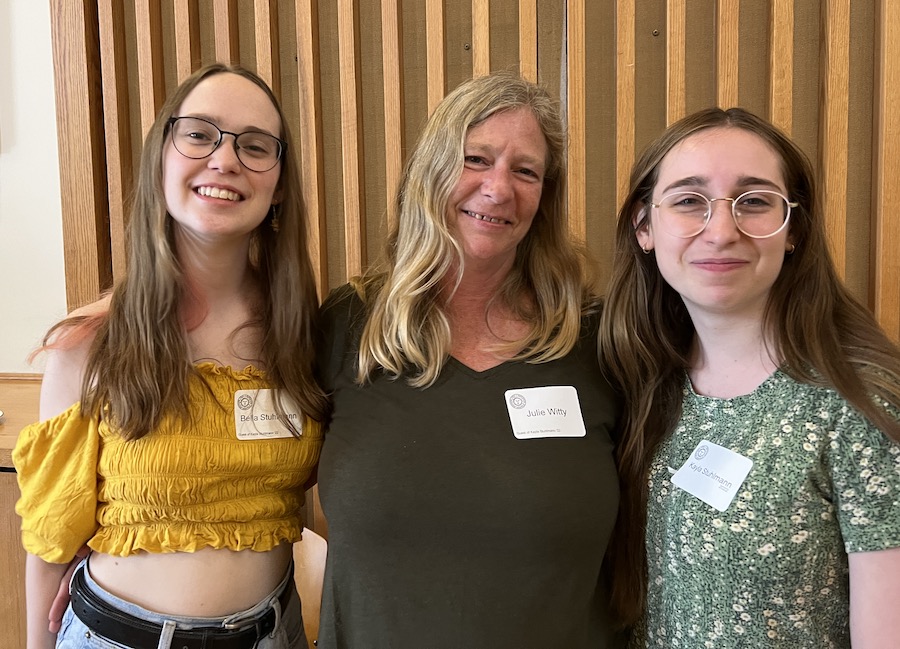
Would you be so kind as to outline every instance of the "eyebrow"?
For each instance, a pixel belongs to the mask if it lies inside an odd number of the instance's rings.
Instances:
[[[463,155],[472,155],[472,153],[485,153],[494,155],[494,149],[489,145],[476,142],[471,143],[465,142],[463,149]],[[539,167],[544,171],[547,165],[547,161],[543,159],[528,155],[522,155],[515,158],[519,163],[528,166]]]
[[[782,188],[776,183],[767,179],[754,176],[740,176],[734,186],[741,187],[765,186],[781,192]],[[698,176],[690,176],[675,181],[662,190],[664,194],[671,190],[684,187],[695,186],[703,187],[707,185],[709,181],[708,177]]]
[[[280,136],[275,134],[268,129],[259,126],[251,125],[246,125],[241,131],[237,131],[238,135],[249,132],[255,132],[267,134],[280,139]],[[210,115],[201,113],[193,113],[189,114],[180,115],[180,117],[189,117],[202,119],[210,122],[222,130],[218,119]]]

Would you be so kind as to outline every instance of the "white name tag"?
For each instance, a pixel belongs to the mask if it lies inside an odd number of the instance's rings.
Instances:
[[[558,437],[583,437],[587,435],[576,389],[571,386],[549,386],[545,387],[514,389],[505,392],[505,399],[514,435],[519,439]]]
[[[284,422],[289,421],[298,431],[302,430],[302,417],[300,409],[288,395],[282,395],[281,400],[283,414],[279,414],[275,407],[275,389],[259,389],[257,390],[239,390],[235,392],[234,402],[235,427],[238,440],[247,440],[271,439],[292,437],[291,429]]]
[[[753,461],[748,458],[707,440],[701,440],[687,461],[671,478],[672,483],[722,512],[728,508],[750,471]]]

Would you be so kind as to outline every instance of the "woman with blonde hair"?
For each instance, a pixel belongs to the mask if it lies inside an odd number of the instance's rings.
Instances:
[[[323,307],[328,338],[320,364],[334,405],[319,471],[320,496],[329,525],[329,546],[322,607],[321,648],[565,647],[572,649],[612,646],[598,574],[618,503],[612,453],[617,404],[595,361],[598,309],[585,256],[569,237],[565,213],[565,140],[557,106],[543,89],[516,76],[498,73],[464,82],[437,106],[409,159],[397,196],[395,225],[383,267],[334,292]]]
[[[128,270],[107,299],[80,310],[54,327],[44,342],[48,357],[41,395],[41,422],[22,430],[14,454],[22,495],[17,505],[27,557],[28,648],[53,647],[57,634],[46,630],[49,609],[67,563],[86,542],[93,551],[74,574],[58,640],[61,647],[307,647],[292,575],[292,543],[300,539],[304,489],[319,456],[327,401],[315,378],[314,357],[317,335],[317,298],[308,256],[298,171],[284,115],[269,87],[257,75],[239,67],[215,64],[195,72],[168,98],[146,138],[128,229]]]
[[[651,144],[632,169],[630,189],[618,216],[614,269],[601,328],[601,359],[621,389],[626,405],[622,438],[617,454],[623,502],[610,556],[613,607],[625,621],[639,621],[635,647],[851,647],[895,647],[900,629],[891,608],[900,596],[900,445],[900,352],[838,279],[828,251],[823,216],[811,166],[803,152],[773,125],[740,108],[696,112],[676,123]]]

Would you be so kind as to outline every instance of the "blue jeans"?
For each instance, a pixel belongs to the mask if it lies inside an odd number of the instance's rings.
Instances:
[[[82,564],[87,584],[91,591],[111,606],[132,616],[172,628],[220,627],[225,623],[234,623],[253,618],[268,610],[270,601],[276,600],[289,577],[290,572],[271,594],[249,609],[224,617],[192,617],[165,615],[153,612],[119,598],[100,587],[91,577],[85,560]],[[281,612],[280,622],[270,635],[260,640],[256,649],[309,649],[303,626],[300,601],[293,584],[289,584],[291,598],[286,610]],[[132,649],[128,646],[113,642],[96,634],[75,615],[70,604],[65,612],[57,639],[56,649]],[[170,649],[170,640],[164,630],[157,649]]]

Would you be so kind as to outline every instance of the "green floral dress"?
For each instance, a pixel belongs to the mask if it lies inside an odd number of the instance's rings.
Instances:
[[[900,449],[833,391],[798,383],[778,370],[751,394],[727,400],[698,396],[686,381],[682,417],[672,437],[663,443],[651,467],[647,530],[649,576],[647,613],[633,645],[649,647],[732,648],[788,647],[792,649],[850,647],[848,553],[900,547]],[[753,466],[728,508],[723,513],[671,483],[672,472],[682,467],[703,438],[752,459]]]

